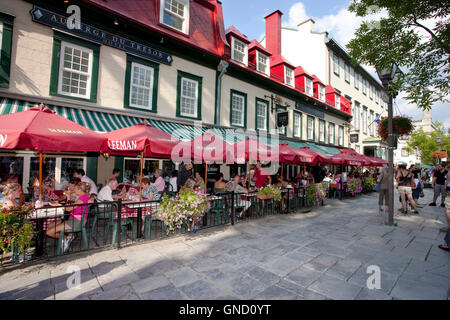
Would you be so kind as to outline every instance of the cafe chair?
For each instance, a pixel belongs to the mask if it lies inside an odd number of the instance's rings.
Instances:
[[[110,217],[105,227],[105,230],[104,245],[106,245],[109,236],[109,232],[111,228],[112,230],[112,240],[111,245],[114,249],[115,248],[117,241],[117,236],[119,225],[119,223],[117,219],[115,219],[115,212],[111,211],[110,213]],[[126,236],[127,226],[131,226],[132,232],[132,236],[133,242],[136,242],[137,238],[136,226],[133,222],[133,219],[122,219],[120,224],[121,232],[122,236]]]
[[[57,256],[60,256],[63,250],[62,245],[63,240],[66,233],[80,233],[81,231],[82,236],[82,240],[84,248],[84,250],[88,250],[89,245],[88,242],[88,235],[86,226],[88,221],[87,221],[89,213],[91,206],[86,204],[83,214],[82,213],[81,223],[79,227],[71,229],[63,230],[60,233],[59,239],[57,245]]]
[[[166,228],[164,222],[160,220],[155,217],[155,214],[150,215],[152,216],[147,216],[145,217],[144,232],[146,240],[151,240],[151,230],[153,222],[153,221],[160,222],[161,224],[161,232],[164,233],[166,232]]]

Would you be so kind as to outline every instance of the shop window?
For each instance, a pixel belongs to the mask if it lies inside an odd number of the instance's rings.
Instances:
[[[189,0],[161,0],[160,21],[164,24],[168,26],[186,34],[189,34]]]

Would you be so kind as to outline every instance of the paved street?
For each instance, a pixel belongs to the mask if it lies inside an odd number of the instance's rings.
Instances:
[[[328,200],[325,206],[307,214],[295,214],[271,217],[220,229],[216,229],[198,234],[126,248],[119,251],[113,250],[72,256],[66,259],[9,271],[0,275],[0,299],[209,299],[442,299],[448,299],[450,280],[450,254],[439,249],[437,245],[442,243],[444,235],[438,231],[444,224],[444,209],[425,207],[419,216],[397,216],[398,228],[384,226],[377,212],[377,194],[344,201]],[[381,290],[368,290],[366,283],[368,266],[378,266],[381,271]],[[81,289],[67,289],[68,267],[74,265],[81,269]],[[426,190],[426,198],[420,201],[428,204],[431,196],[430,190]]]

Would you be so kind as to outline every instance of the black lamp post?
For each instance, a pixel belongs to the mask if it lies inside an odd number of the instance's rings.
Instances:
[[[397,65],[393,62],[390,66],[377,71],[379,77],[388,96],[388,159],[389,163],[388,178],[389,182],[388,189],[388,198],[389,210],[387,220],[385,223],[390,226],[394,226],[394,160],[394,156],[393,152],[395,148],[394,145],[395,145],[394,141],[395,137],[393,131],[393,99],[397,94],[392,92],[390,86],[393,82],[397,74],[401,72]]]

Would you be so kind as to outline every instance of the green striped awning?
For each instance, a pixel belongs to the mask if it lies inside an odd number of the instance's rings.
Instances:
[[[189,141],[206,132],[207,128],[197,128],[193,126],[170,122],[145,118],[112,113],[87,110],[75,108],[58,106],[46,104],[46,107],[54,111],[59,115],[67,119],[75,122],[94,131],[103,133],[113,131],[138,124],[146,121],[151,125],[167,133],[180,139]],[[6,98],[0,98],[0,115],[24,111],[34,107],[39,107],[38,103],[29,102],[25,101]],[[226,135],[222,131],[221,134]]]
[[[341,152],[338,148],[332,147],[323,146],[308,142],[306,145],[307,146],[313,150],[320,152],[328,156],[333,156],[340,153]]]

